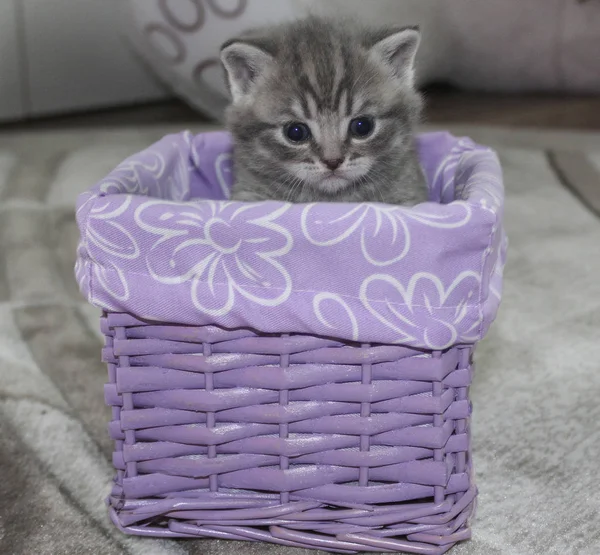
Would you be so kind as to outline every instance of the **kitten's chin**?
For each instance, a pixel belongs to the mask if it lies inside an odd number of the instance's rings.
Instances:
[[[342,177],[334,176],[328,176],[321,180],[315,184],[315,188],[327,194],[334,194],[339,192],[347,188],[351,184],[350,180]]]

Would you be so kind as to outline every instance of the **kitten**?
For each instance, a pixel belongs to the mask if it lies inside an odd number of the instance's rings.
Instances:
[[[243,201],[276,200],[301,203],[314,202],[380,202],[392,204],[413,205],[427,200],[427,186],[414,146],[414,128],[420,116],[422,100],[414,85],[413,63],[420,39],[418,28],[363,29],[349,22],[339,23],[313,17],[291,23],[252,31],[224,44],[220,52],[233,102],[227,111],[227,123],[234,140],[236,179],[231,198]]]

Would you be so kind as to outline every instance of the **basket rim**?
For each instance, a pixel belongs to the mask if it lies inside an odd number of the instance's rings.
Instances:
[[[231,139],[226,133],[217,132],[195,135],[185,132],[167,136],[146,150],[132,156],[89,191],[79,196],[77,218],[81,233],[76,270],[80,288],[93,305],[115,312],[127,312],[148,320],[195,325],[213,323],[227,327],[254,327],[266,333],[313,333],[357,341],[400,342],[429,349],[442,349],[458,343],[473,343],[482,338],[498,310],[507,241],[502,227],[503,189],[499,160],[493,151],[447,133],[421,134],[419,145],[432,196],[442,201],[408,208],[370,203],[293,205],[281,202],[239,203],[216,199],[190,200],[193,189],[166,188],[165,182],[181,175],[180,157],[194,176],[207,169],[207,158],[214,162],[231,150]],[[185,260],[173,275],[155,270],[149,260],[160,267],[167,254],[174,260],[183,239],[166,254],[156,252],[175,236],[210,248],[203,267]],[[269,244],[250,253],[266,274],[274,275],[275,283],[257,280],[250,259],[234,257],[240,275],[231,277],[232,268],[214,261],[227,256],[226,245],[241,244],[250,233],[258,234],[250,240]],[[352,243],[353,253],[371,263],[360,286],[345,283],[347,277],[331,268],[331,259],[339,260],[351,271],[355,269],[345,241]],[[132,283],[138,288],[152,289],[167,297],[163,302],[178,308],[152,310],[148,303],[131,300]],[[307,261],[329,273],[330,283],[322,287],[298,267]],[[323,216],[328,219],[319,231],[352,222],[339,236],[323,240],[314,236]],[[135,246],[137,257],[113,245],[115,229]],[[151,161],[160,166],[153,177],[155,189],[146,186]],[[185,218],[201,221],[200,230],[182,229]],[[310,322],[294,313],[311,304],[313,313]],[[385,250],[390,248],[392,229],[395,260],[385,260]],[[347,320],[341,330],[332,325],[332,314]],[[435,162],[428,161],[422,152],[437,148]],[[157,221],[167,216],[181,227],[173,228]],[[219,223],[219,239],[213,240],[211,224]],[[460,322],[448,323],[449,318],[460,310]],[[435,330],[423,329],[437,319],[440,323]],[[386,286],[391,295],[371,293]],[[409,261],[411,248],[421,255]],[[207,303],[198,300],[202,295],[211,297]],[[188,298],[189,310],[184,306],[183,297]],[[455,193],[463,198],[450,200]],[[371,257],[371,247],[379,257]],[[405,324],[414,329],[406,333]],[[426,242],[419,234],[428,234]]]

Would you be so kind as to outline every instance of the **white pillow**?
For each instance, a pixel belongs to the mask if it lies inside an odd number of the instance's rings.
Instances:
[[[218,56],[221,43],[249,27],[286,20],[311,11],[334,17],[339,14],[361,19],[372,24],[420,24],[423,38],[417,63],[420,83],[446,82],[467,88],[506,91],[540,90],[551,91],[598,92],[600,87],[600,3],[569,0],[560,3],[543,0],[505,0],[497,2],[418,0],[125,0],[126,10],[124,19],[125,31],[137,51],[158,76],[191,105],[208,115],[219,118],[228,100]]]

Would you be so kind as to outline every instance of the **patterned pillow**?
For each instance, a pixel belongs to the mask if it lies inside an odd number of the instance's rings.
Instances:
[[[250,27],[281,21],[312,11],[331,16],[342,13],[378,25],[394,23],[419,24],[424,32],[418,62],[420,83],[447,82],[464,88],[511,91],[529,90],[593,92],[600,91],[600,22],[600,2],[569,0],[566,4],[544,0],[488,2],[423,0],[379,0],[375,3],[361,0],[195,0],[126,0],[126,32],[138,52],[156,73],[190,104],[211,117],[220,117],[228,100],[219,58],[220,45],[229,38]]]

